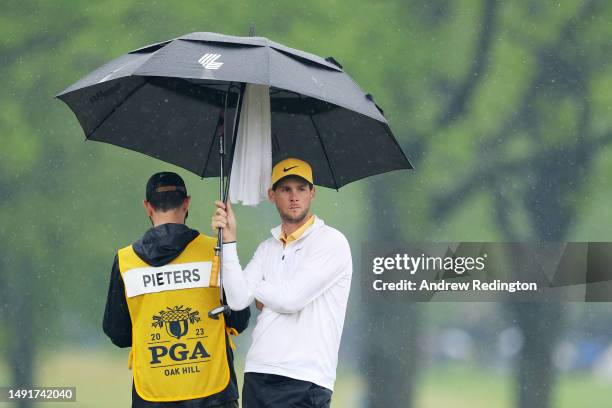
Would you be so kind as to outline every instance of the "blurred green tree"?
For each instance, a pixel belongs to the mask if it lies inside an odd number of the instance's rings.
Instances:
[[[551,2],[475,0],[414,0],[378,3],[333,2],[267,3],[187,2],[153,6],[148,2],[81,3],[7,0],[0,18],[0,72],[5,90],[0,96],[0,132],[4,146],[0,155],[0,250],[0,345],[13,371],[10,383],[24,387],[34,382],[36,356],[55,342],[101,341],[100,322],[113,250],[137,238],[148,226],[139,206],[143,181],[162,164],[106,145],[78,143],[81,131],[71,113],[51,96],[96,67],[129,50],[191,31],[215,31],[245,36],[252,22],[260,34],[294,47],[336,57],[381,106],[415,167],[415,172],[384,175],[342,191],[338,197],[322,193],[318,210],[347,233],[354,249],[365,239],[450,241],[473,240],[569,240],[601,227],[600,237],[610,237],[598,216],[608,207],[610,193],[601,188],[612,166],[608,144],[612,136],[612,72],[610,65],[611,5],[603,0],[559,3]],[[413,406],[419,365],[419,335],[427,325],[427,304],[355,304],[352,313],[360,318],[346,321],[365,333],[362,351],[369,406]],[[552,344],[564,328],[563,310],[544,305],[523,305],[510,309],[527,337],[517,365],[517,406],[524,407],[551,407],[555,371],[551,361]],[[239,209],[245,226],[242,256],[249,256],[276,218],[273,209]],[[191,214],[194,225],[207,227],[210,204]],[[214,183],[201,187],[201,203],[215,195]],[[342,201],[335,211],[325,205]]]

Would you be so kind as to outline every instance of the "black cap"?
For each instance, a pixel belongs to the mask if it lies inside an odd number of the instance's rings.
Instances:
[[[153,193],[156,193],[170,191],[180,191],[186,198],[187,194],[185,183],[182,178],[177,174],[172,172],[160,172],[151,176],[148,181],[146,187],[146,198],[149,202]],[[170,187],[176,187],[174,188],[168,188]]]

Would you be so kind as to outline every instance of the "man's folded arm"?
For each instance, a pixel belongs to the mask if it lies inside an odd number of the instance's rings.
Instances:
[[[296,313],[322,294],[344,276],[346,271],[351,271],[352,263],[348,241],[343,237],[330,244],[316,246],[304,255],[304,259],[293,274],[294,278],[282,283],[273,284],[263,280],[254,281],[248,280],[249,287],[255,297],[267,307],[279,313]]]

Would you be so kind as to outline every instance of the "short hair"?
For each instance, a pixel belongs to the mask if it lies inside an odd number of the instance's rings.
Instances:
[[[156,212],[165,212],[171,210],[180,208],[184,201],[187,197],[185,193],[181,191],[166,191],[162,192],[153,192],[150,196],[148,201]]]
[[[272,186],[272,190],[275,191],[279,185],[279,184],[285,180],[293,180],[300,181],[304,182],[308,184],[310,190],[312,190],[314,186],[314,185],[307,180],[302,177],[294,175],[290,175],[280,179],[275,183]]]

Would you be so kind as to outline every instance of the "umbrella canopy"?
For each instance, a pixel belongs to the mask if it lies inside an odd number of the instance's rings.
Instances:
[[[88,139],[109,143],[142,153],[179,166],[203,177],[220,176],[217,129],[225,109],[225,117],[233,117],[244,84],[269,85],[271,115],[272,159],[274,163],[288,157],[299,157],[312,165],[316,184],[337,189],[348,183],[376,174],[412,167],[396,141],[380,109],[332,57],[323,58],[279,44],[262,37],[238,37],[204,32],[189,34],[167,41],[140,48],[113,60],[83,78],[58,95],[74,112]]]

